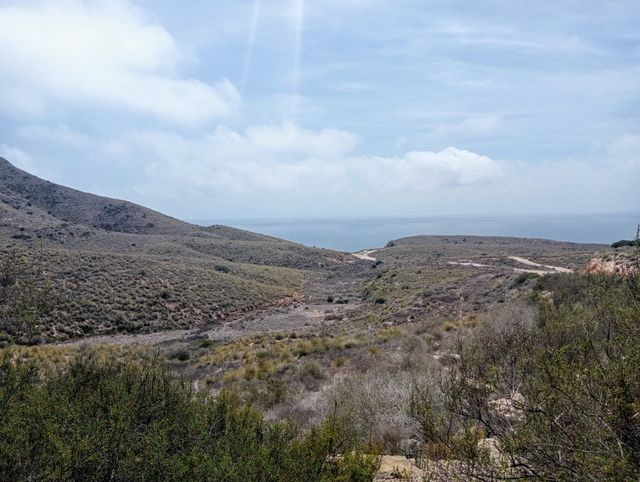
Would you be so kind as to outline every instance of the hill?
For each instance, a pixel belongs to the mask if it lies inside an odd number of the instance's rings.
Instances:
[[[3,325],[0,329],[0,341],[40,342],[116,332],[150,332],[165,329],[204,326],[238,314],[262,307],[289,302],[300,294],[303,280],[313,276],[318,269],[346,262],[347,255],[327,250],[315,249],[275,238],[220,225],[203,227],[187,223],[130,202],[103,197],[51,183],[17,168],[0,157],[0,247],[3,257],[2,268],[7,280],[3,292]],[[56,293],[50,307],[41,306],[37,322],[20,320],[30,316],[16,314],[33,293],[42,295],[46,292]]]
[[[102,197],[51,184],[3,162],[0,167],[0,347],[13,344],[42,345],[0,349],[10,367],[38,367],[41,376],[20,383],[29,393],[12,413],[7,460],[19,460],[35,443],[15,437],[25,427],[39,441],[42,415],[57,414],[60,407],[76,407],[59,396],[104,403],[104,384],[116,387],[122,373],[130,387],[135,366],[147,381],[156,363],[178,374],[185,400],[225,400],[225,393],[234,393],[234,407],[246,403],[265,412],[265,423],[278,420],[315,438],[326,422],[337,422],[351,442],[363,442],[393,456],[375,480],[406,480],[410,472],[431,480],[542,478],[550,480],[609,480],[638,479],[638,337],[639,289],[637,271],[602,276],[584,273],[638,261],[638,250],[524,238],[425,235],[392,240],[384,247],[351,254],[311,248],[275,238],[219,225],[201,228],[131,203]],[[0,384],[0,398],[15,393],[12,375]],[[146,423],[123,428],[123,437],[147,431]],[[84,397],[75,397],[89,379],[101,381]],[[99,433],[112,434],[113,421],[109,410]],[[58,443],[68,453],[75,453],[74,438]],[[321,453],[321,462],[347,460]],[[87,434],[96,434],[94,420],[89,417]],[[233,451],[247,444],[234,436]],[[160,460],[167,459],[166,450],[156,444]],[[40,459],[50,449],[37,444]],[[13,470],[13,463],[0,468],[2,474]],[[263,428],[262,415],[250,415]],[[371,480],[371,465],[362,480]],[[41,407],[36,418],[29,407]]]
[[[98,196],[55,184],[39,178],[17,168],[4,158],[0,158],[0,193],[2,205],[3,218],[10,218],[13,225],[24,227],[42,228],[60,221],[71,224],[109,231],[140,234],[191,234],[201,230],[194,226],[144,207],[125,201]]]

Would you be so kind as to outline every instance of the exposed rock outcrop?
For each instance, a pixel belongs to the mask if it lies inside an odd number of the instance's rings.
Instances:
[[[630,277],[640,275],[640,252],[634,253],[617,254],[610,257],[597,257],[590,260],[587,266],[587,272],[592,273],[598,273],[610,275],[616,275]]]

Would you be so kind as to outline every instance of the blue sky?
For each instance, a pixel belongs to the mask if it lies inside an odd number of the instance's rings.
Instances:
[[[315,217],[640,212],[640,4],[636,1],[502,1],[332,0],[138,1],[0,1],[0,154],[24,169],[56,182],[105,195],[131,200],[182,218]]]

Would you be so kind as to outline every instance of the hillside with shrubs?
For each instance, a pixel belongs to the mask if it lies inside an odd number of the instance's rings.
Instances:
[[[512,480],[636,480],[640,479],[640,251],[636,245],[612,247],[532,239],[466,236],[418,236],[395,240],[363,257],[315,248],[223,226],[197,227],[130,203],[93,196],[40,180],[3,162],[0,173],[0,480],[227,480],[231,481]]]

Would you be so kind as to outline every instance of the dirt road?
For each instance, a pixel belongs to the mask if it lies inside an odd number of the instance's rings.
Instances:
[[[509,258],[515,261],[525,265],[542,268],[547,268],[544,270],[533,270],[514,268],[515,271],[520,272],[533,272],[537,274],[564,273],[571,273],[574,271],[572,269],[550,265],[546,265],[534,262],[525,258],[520,257],[516,256],[509,256]]]
[[[359,259],[363,260],[372,261],[376,261],[375,257],[370,256],[371,254],[377,251],[377,249],[373,249],[371,250],[363,250],[360,252],[356,253],[352,253],[352,255]]]

